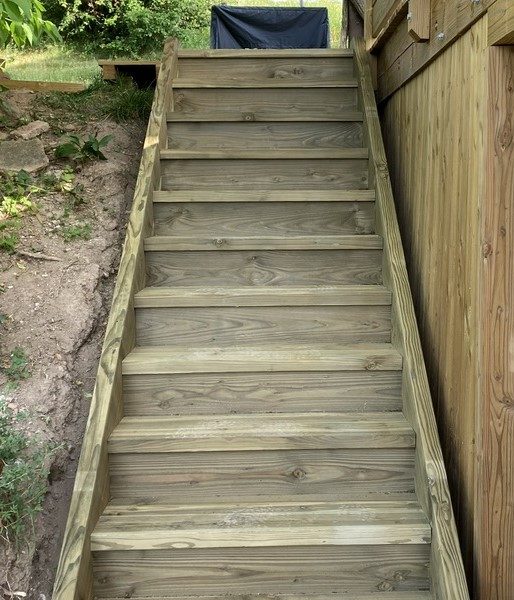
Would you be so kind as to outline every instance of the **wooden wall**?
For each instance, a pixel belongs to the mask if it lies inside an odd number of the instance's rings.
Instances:
[[[382,122],[400,224],[441,439],[467,572],[472,573],[476,450],[475,437],[479,388],[478,334],[480,321],[479,306],[479,275],[481,263],[481,243],[480,206],[483,181],[483,156],[486,85],[487,29],[485,19],[481,19],[444,53],[390,98],[383,107]]]

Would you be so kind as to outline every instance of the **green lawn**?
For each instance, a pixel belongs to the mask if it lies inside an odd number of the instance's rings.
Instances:
[[[62,46],[52,46],[43,49],[18,51],[14,49],[3,50],[1,57],[6,59],[6,71],[10,78],[39,81],[60,81],[84,83],[91,83],[100,71],[94,56],[86,55]],[[340,42],[341,28],[341,0],[304,0],[304,6],[309,7],[327,7],[329,12],[331,43],[332,47],[338,47]],[[204,30],[197,30],[191,32],[181,40],[183,47],[194,48],[209,48],[209,29]],[[248,6],[300,6],[299,0],[230,0],[229,5]],[[215,4],[221,4],[221,0],[215,0]]]

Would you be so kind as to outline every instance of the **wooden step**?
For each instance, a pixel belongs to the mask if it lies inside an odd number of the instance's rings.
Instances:
[[[231,502],[347,501],[361,501],[403,499],[414,499],[414,453],[411,448],[391,449],[334,449],[317,448],[309,450],[272,450],[220,452],[156,453],[116,453],[109,456],[111,498],[118,504],[153,502],[176,504],[205,504],[223,502],[229,489]]]
[[[153,210],[154,220],[154,235],[179,235],[188,234],[197,236],[210,235],[214,237],[233,236],[267,236],[274,235],[286,237],[303,235],[368,234],[374,233],[374,202],[284,202],[222,202],[214,204],[210,202],[180,203],[156,203]]]
[[[363,142],[362,131],[362,119],[357,120],[336,122],[283,121],[279,122],[237,121],[218,122],[206,121],[181,122],[179,121],[168,123],[168,147],[172,149],[193,150],[216,149],[220,150],[249,149],[271,149],[324,148],[361,147]]]
[[[383,246],[383,239],[377,235],[354,235],[282,236],[236,236],[212,237],[169,235],[171,236],[160,235],[146,238],[144,242],[145,251],[192,251],[199,250],[210,251],[259,250],[359,250],[367,249],[381,250]]]
[[[223,288],[214,287],[196,288],[145,288],[136,294],[134,298],[134,308],[141,308],[215,306],[319,306],[323,305],[342,306],[389,306],[391,302],[391,293],[383,286],[349,285],[347,286],[285,287],[277,288],[268,287],[234,288],[229,287]]]
[[[173,89],[173,111],[186,115],[208,111],[212,114],[217,114],[219,119],[229,115],[236,115],[247,120],[259,120],[276,119],[289,120],[292,115],[301,116],[305,119],[329,119],[340,116],[346,111],[357,111],[357,87],[333,88],[279,88],[274,87],[247,89],[243,88],[223,89],[218,88],[188,89]]]
[[[368,185],[368,160],[364,158],[346,159],[225,159],[222,166],[217,159],[191,160],[170,159],[161,162],[161,189],[166,190],[207,190],[232,188],[237,189],[288,189],[301,189],[317,187],[321,190],[365,189]]]
[[[292,202],[296,203],[303,202],[321,203],[326,202],[375,202],[375,191],[366,189],[331,190],[307,189],[281,190],[235,190],[231,189],[199,190],[158,190],[153,192],[153,203],[241,203],[246,202],[259,203]]]
[[[172,287],[184,286],[191,287],[217,286],[222,287],[256,287],[268,286],[272,287],[346,285],[374,285],[382,283],[382,251],[378,249],[348,250],[239,250],[215,252],[214,246],[211,250],[183,251],[151,251],[146,253],[146,285]]]
[[[190,110],[186,112],[179,110],[172,111],[167,114],[167,121],[171,123],[178,122],[276,122],[355,122],[363,121],[363,113],[353,108],[352,104],[347,102],[349,108],[335,108],[329,105],[325,110],[315,112],[315,108],[299,110],[291,110],[291,103],[287,106],[275,105],[265,109],[253,107],[249,110],[247,105],[244,111],[234,109],[230,111],[206,107],[201,110],[194,111]]]
[[[228,373],[140,374],[123,376],[123,403],[126,416],[161,416],[178,414],[189,415],[313,412],[383,412],[400,411],[402,407],[401,386],[402,371],[335,371],[269,372],[264,374],[257,372]]]
[[[398,544],[385,545],[303,546],[248,548],[199,549],[191,548],[164,550],[124,550],[102,551],[94,554],[95,595],[99,597],[170,597],[183,600],[185,596],[217,595],[227,600],[233,597],[239,600],[286,600],[291,593],[294,600],[316,600],[322,594],[327,594],[334,600],[379,600],[382,596],[396,600],[426,599],[426,591],[430,589],[428,569],[430,545],[426,544]],[[398,592],[406,593],[405,597],[397,596]]]
[[[388,344],[357,344],[350,346],[282,346],[271,349],[238,347],[226,348],[197,348],[193,349],[160,347],[146,348],[134,348],[123,361],[123,374],[129,375],[144,374],[257,372],[278,371],[322,371],[401,370],[403,357]]]
[[[180,49],[178,55],[181,65],[183,59],[216,59],[208,65],[212,70],[214,62],[221,59],[259,59],[263,61],[267,61],[271,58],[304,58],[316,60],[322,58],[330,58],[334,59],[349,58],[353,59],[354,53],[352,49],[338,48],[314,48],[312,49],[209,49]]]
[[[393,544],[422,544],[430,542],[431,533],[429,522],[416,502],[387,502],[365,503],[312,503],[245,505],[214,505],[179,507],[172,505],[149,505],[107,506],[91,536],[91,547],[94,552],[124,549],[133,550],[204,548],[227,548],[308,546],[327,545],[362,545]]]
[[[256,51],[253,55],[247,50],[245,54],[216,50],[221,54],[216,56],[197,54],[182,55],[178,61],[179,78],[216,82],[218,80],[228,81],[283,80],[290,80],[298,82],[320,80],[326,82],[354,78],[354,64],[352,55],[321,54],[315,55],[306,53],[296,54],[282,50],[278,51],[266,51],[265,57],[261,51]]]
[[[290,149],[286,151],[269,149],[229,150],[185,150],[165,149],[161,150],[160,155],[161,160],[238,160],[282,160],[351,159],[368,159],[368,148],[333,148],[331,149]]]
[[[368,413],[364,415],[336,413],[270,414],[199,416],[147,417],[124,417],[109,438],[108,449],[110,453],[187,452],[307,449],[312,448],[414,448],[414,432],[401,413]]]
[[[339,594],[310,594],[308,595],[300,593],[296,594],[249,594],[229,595],[230,600],[377,600],[377,594],[345,593],[343,592]],[[430,592],[416,592],[388,592],[386,600],[432,600],[433,598]],[[220,595],[205,596],[180,596],[172,599],[175,600],[227,600],[227,594]],[[152,600],[171,600],[170,596],[161,596],[159,597],[152,597]],[[147,600],[147,598],[131,596],[131,600]],[[116,598],[113,600],[125,600],[125,598]],[[107,600],[104,598],[98,598],[95,600]]]
[[[178,307],[138,308],[136,312],[136,346],[230,346],[235,345],[260,346],[292,343],[301,344],[350,344],[366,342],[391,342],[391,311],[389,306],[315,306],[297,306],[292,310],[290,306],[252,306]]]
[[[173,90],[186,89],[194,89],[217,88],[223,89],[274,88],[346,88],[356,88],[358,84],[357,80],[352,78],[348,79],[332,79],[328,80],[318,79],[288,79],[279,77],[254,79],[223,79],[209,80],[194,78],[179,77],[173,80]]]

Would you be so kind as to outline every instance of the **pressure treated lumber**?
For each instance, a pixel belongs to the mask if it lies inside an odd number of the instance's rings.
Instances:
[[[362,39],[355,42],[356,61],[360,78],[361,101],[365,116],[367,139],[370,151],[371,178],[376,187],[379,231],[384,236],[385,270],[384,277],[393,294],[393,338],[404,359],[404,408],[406,416],[416,433],[417,470],[416,475],[416,490],[420,503],[429,517],[432,527],[431,563],[433,571],[433,585],[437,596],[442,599],[453,600],[467,600],[469,597],[444,465],[426,371],[412,299],[394,201],[371,79],[369,60]]]
[[[258,191],[254,190],[235,190],[231,189],[217,190],[159,190],[154,193],[154,203],[169,202],[183,203],[206,202],[216,203],[221,202],[294,202],[308,201],[323,202],[347,202],[372,201],[376,198],[374,190],[364,189],[330,190],[323,190],[306,188],[299,190],[292,189]]]
[[[376,235],[362,235],[290,236],[286,237],[266,236],[237,237],[224,235],[223,237],[202,237],[171,235],[169,236],[162,235],[145,238],[145,251],[149,252],[154,251],[202,250],[206,251],[261,250],[332,250],[341,249],[345,250],[382,249],[382,239]]]
[[[253,159],[257,160],[262,159],[271,160],[282,159],[286,160],[303,159],[307,160],[314,159],[368,159],[368,150],[365,148],[342,148],[338,149],[291,149],[286,152],[268,149],[266,150],[202,150],[198,151],[190,150],[161,150],[161,160],[181,159],[185,160],[192,159],[206,159],[215,160],[238,159]]]
[[[121,361],[133,345],[133,312],[129,311],[133,294],[144,287],[145,279],[141,261],[143,239],[150,231],[151,196],[157,180],[159,146],[166,132],[165,116],[170,107],[171,83],[176,71],[178,41],[169,39],[165,45],[163,59],[148,125],[143,152],[134,194],[133,206],[128,224],[126,240],[118,272],[111,309],[106,332],[82,448],[54,585],[53,600],[76,600],[92,596],[93,579],[90,546],[90,534],[109,497],[106,440],[121,416]]]
[[[318,371],[272,372],[206,373],[126,375],[122,378],[125,415],[130,416],[197,415],[230,414],[328,412],[362,413],[373,412],[393,412],[402,410],[401,393],[401,371]]]
[[[152,502],[181,505],[186,496],[190,504],[211,504],[223,501],[229,488],[231,501],[239,503],[308,501],[329,502],[339,501],[414,500],[414,455],[411,448],[389,448],[386,453],[382,448],[324,449],[303,449],[215,452],[209,451],[174,453],[116,453],[109,456],[111,477],[110,486],[114,504],[135,504],[151,498]]]
[[[231,451],[271,449],[342,448],[405,448],[414,446],[414,436],[411,428],[400,413],[367,413],[365,419],[356,413],[315,414],[305,413],[281,415],[248,415],[148,417],[124,417],[110,436],[108,447],[110,453],[131,452],[164,452]]]
[[[256,89],[263,88],[342,88],[357,87],[357,83],[355,79],[335,79],[331,80],[315,79],[311,80],[307,79],[293,79],[293,80],[276,77],[275,78],[261,79],[228,80],[218,79],[211,81],[206,81],[200,78],[196,79],[190,78],[177,78],[174,83],[175,90],[186,89],[201,89],[210,88],[231,89],[252,88]]]
[[[304,600],[304,594],[295,595],[291,594],[283,595],[273,595],[257,594],[253,595],[246,594],[236,595],[231,595],[232,600]],[[431,592],[400,592],[398,593],[388,593],[388,600],[432,600]],[[324,595],[320,594],[309,594],[310,600],[349,600],[347,595],[339,596],[335,594]],[[376,600],[376,594],[360,594],[352,596],[352,600]],[[195,596],[199,600],[226,600],[226,596]],[[169,597],[155,597],[154,600],[169,600]],[[142,600],[144,599],[132,596],[132,600]],[[188,597],[176,597],[182,600],[188,600]],[[102,597],[97,600],[107,600]]]
[[[251,202],[200,202],[190,203],[186,206],[182,203],[159,203],[154,205],[154,236],[191,234],[197,236],[211,235],[218,238],[226,235],[247,236],[257,237],[274,235],[288,238],[300,235],[373,234],[375,209],[373,202],[325,202],[319,201],[287,202],[276,201],[259,203]]]
[[[216,287],[196,288],[191,287],[185,288],[146,288],[137,293],[134,298],[134,308],[182,307],[201,306],[305,306],[335,305],[366,306],[386,306],[391,304],[391,294],[384,286],[347,285],[343,286],[288,287],[274,288],[267,287],[239,288],[221,288]]]
[[[228,122],[232,121],[239,122],[250,122],[254,121],[267,122],[333,122],[362,121],[362,114],[356,110],[338,108],[334,110],[319,110],[319,106],[308,113],[297,111],[290,111],[291,103],[288,106],[273,110],[266,110],[266,112],[254,111],[250,110],[240,111],[235,109],[231,111],[223,110],[216,111],[211,109],[206,108],[201,111],[187,112],[172,112],[168,113],[167,118],[168,122]]]
[[[104,512],[92,536],[91,542],[93,551],[120,550],[191,548],[257,547],[278,546],[283,548],[289,546],[386,544],[396,543],[399,537],[404,545],[428,543],[430,539],[430,530],[426,518],[416,503],[402,502],[377,502],[372,504],[332,503],[318,504],[314,503],[246,506],[248,505],[190,507],[133,505],[125,507],[115,506],[111,515],[108,507]],[[292,523],[302,523],[296,526]]]
[[[271,349],[255,347],[250,349],[243,347],[219,348],[195,348],[187,349],[162,347],[136,348],[123,360],[123,374],[213,373],[248,372],[257,372],[282,370],[299,371],[370,370],[399,370],[402,366],[402,357],[388,344],[358,344],[351,346],[284,346]]]

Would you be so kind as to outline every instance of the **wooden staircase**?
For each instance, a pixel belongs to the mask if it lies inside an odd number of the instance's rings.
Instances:
[[[55,586],[55,600],[91,598],[227,598],[276,600],[467,599],[467,594],[449,496],[412,307],[366,57],[361,44],[354,51],[242,51],[176,52],[176,44],[168,43],[161,69],[137,189]]]

